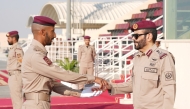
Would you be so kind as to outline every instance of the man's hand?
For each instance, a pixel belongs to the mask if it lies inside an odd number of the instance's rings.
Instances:
[[[97,86],[94,85],[96,84],[89,84],[85,85],[85,86],[82,92],[81,91],[81,96],[79,96],[83,98],[84,97],[92,97],[97,96],[101,94],[102,94],[102,90],[98,90],[100,88]],[[95,89],[97,90],[93,90],[94,89]]]
[[[99,84],[95,84],[95,87],[92,88],[92,91],[99,91],[103,89],[101,89]],[[104,90],[109,89],[107,90],[111,90],[112,86],[109,84],[105,86],[104,89]]]
[[[101,78],[97,77],[95,77],[95,81],[94,82],[100,85],[100,89],[104,90],[103,91],[107,89],[106,86],[107,88],[108,82],[107,81]]]

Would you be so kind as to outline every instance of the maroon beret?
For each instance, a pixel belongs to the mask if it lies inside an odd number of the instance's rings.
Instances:
[[[150,21],[142,21],[138,22],[132,25],[131,30],[134,31],[142,29],[148,29],[155,28],[156,30],[156,26],[154,22]]]
[[[15,35],[18,35],[18,31],[11,31],[6,34],[7,37]]]
[[[55,24],[57,24],[55,21],[48,17],[44,16],[35,16],[33,22],[34,23],[41,24],[39,25],[51,26],[55,26]]]
[[[92,37],[88,36],[84,36],[84,39],[90,39]]]

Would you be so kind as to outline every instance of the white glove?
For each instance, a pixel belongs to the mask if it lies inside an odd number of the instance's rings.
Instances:
[[[88,84],[86,85],[85,86],[82,92],[80,97],[92,97],[100,95],[102,92],[103,91],[92,91],[92,88],[95,88],[100,87],[94,84]]]

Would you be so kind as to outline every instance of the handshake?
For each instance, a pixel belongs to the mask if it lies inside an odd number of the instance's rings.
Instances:
[[[86,84],[82,92],[80,97],[92,97],[97,96],[101,94],[103,94],[101,93],[107,89],[111,89],[111,88],[107,81],[98,77],[96,77],[94,82],[96,83],[94,84],[95,83],[91,84]]]

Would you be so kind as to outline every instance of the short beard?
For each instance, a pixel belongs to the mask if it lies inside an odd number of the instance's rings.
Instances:
[[[9,45],[13,45],[13,43],[9,42],[8,43]]]
[[[135,42],[134,43],[135,49],[138,50],[142,49],[145,45],[146,47],[146,37],[143,38],[143,39],[138,42],[137,43],[136,41],[137,45],[136,47]]]
[[[46,45],[51,45],[52,40],[50,39],[48,33],[46,33],[45,39]]]

